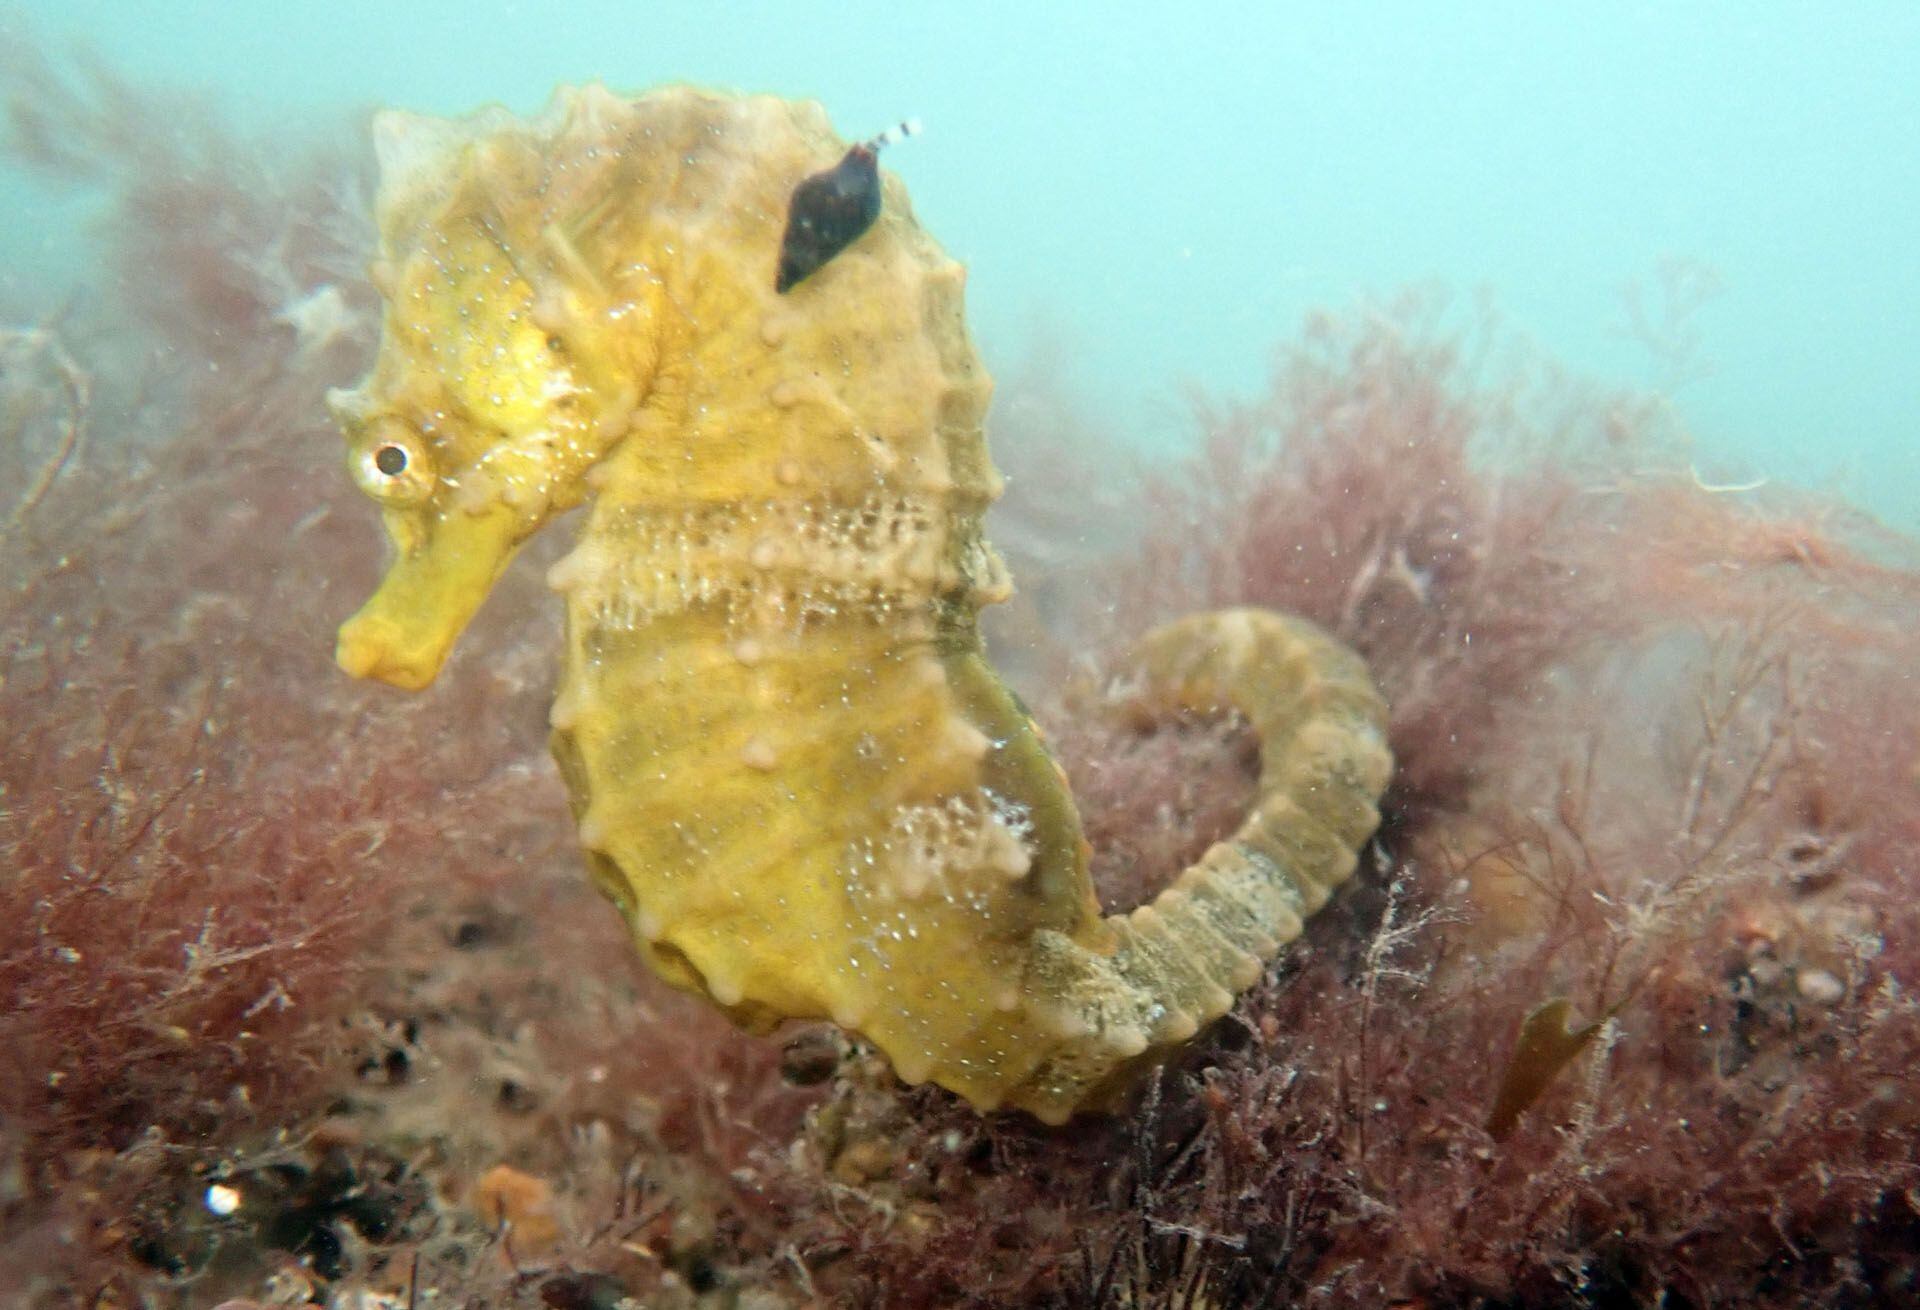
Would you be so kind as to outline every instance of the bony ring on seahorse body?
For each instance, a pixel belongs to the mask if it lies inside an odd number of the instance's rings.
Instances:
[[[558,513],[587,504],[578,542],[549,577],[565,599],[567,633],[551,736],[593,878],[622,911],[651,967],[757,1030],[791,1017],[828,1018],[871,1039],[909,1083],[932,1079],[983,1108],[1017,1106],[1051,1123],[1102,1102],[1124,1077],[1218,1017],[1354,866],[1390,770],[1382,703],[1357,657],[1303,621],[1248,609],[1196,616],[1151,633],[1126,661],[1144,702],[1167,708],[1237,707],[1260,736],[1259,796],[1244,823],[1147,906],[1108,918],[1098,913],[1075,805],[1032,723],[984,658],[976,611],[1012,589],[980,521],[1001,487],[981,435],[990,389],[962,317],[963,271],[918,227],[899,181],[883,174],[880,215],[802,279],[775,287],[794,188],[846,156],[818,105],[673,88],[626,100],[595,86],[564,91],[531,122],[495,109],[452,122],[388,113],[378,117],[380,251],[372,272],[388,304],[377,363],[359,388],[332,396],[356,482],[381,505],[395,554],[380,589],[340,631],[337,660],[349,673],[424,688],[516,548]]]

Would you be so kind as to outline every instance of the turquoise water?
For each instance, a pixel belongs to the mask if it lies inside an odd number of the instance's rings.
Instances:
[[[1710,477],[1772,476],[1837,490],[1907,528],[1920,520],[1920,4],[1655,4],[1022,4],[408,3],[238,5],[210,0],[41,0],[0,16],[0,26],[85,42],[133,77],[204,88],[257,131],[334,130],[359,106],[381,103],[451,113],[491,99],[532,109],[556,82],[600,78],[625,89],[676,78],[821,98],[849,137],[917,115],[927,132],[891,153],[927,225],[970,266],[975,332],[996,368],[1015,370],[1036,342],[1057,342],[1086,408],[1133,442],[1171,443],[1186,435],[1181,385],[1249,394],[1305,311],[1419,283],[1490,294],[1508,323],[1579,373],[1613,384],[1671,387]],[[16,306],[78,252],[70,208],[7,178],[0,191],[17,218],[0,233],[0,291]],[[1657,285],[1662,267],[1679,267],[1720,287],[1686,322],[1701,343],[1681,374],[1631,330],[1624,289]]]

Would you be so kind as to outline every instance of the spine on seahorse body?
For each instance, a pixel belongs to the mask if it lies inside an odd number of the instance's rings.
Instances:
[[[599,492],[578,546],[552,576],[568,600],[568,656],[553,715],[555,750],[574,794],[580,833],[600,885],[624,908],[653,967],[761,1028],[788,1016],[824,1016],[870,1037],[910,1083],[932,1078],[984,1107],[1013,1103],[1057,1122],[1148,1047],[1173,1045],[1219,1014],[1352,866],[1386,770],[1378,701],[1357,661],[1302,625],[1251,611],[1186,621],[1150,637],[1135,657],[1144,697],[1174,706],[1237,708],[1251,719],[1266,752],[1259,804],[1238,836],[1214,849],[1153,905],[1109,920],[1099,917],[1072,798],[1029,719],[984,660],[975,613],[1010,589],[979,522],[999,488],[980,430],[990,386],[963,326],[961,269],[937,250],[895,196],[864,250],[782,298],[715,262],[662,289],[679,314],[647,403],[595,479]]]

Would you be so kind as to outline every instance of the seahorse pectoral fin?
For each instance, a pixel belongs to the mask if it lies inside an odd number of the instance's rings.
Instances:
[[[408,690],[421,690],[435,679],[452,647],[527,533],[521,517],[505,506],[492,506],[473,514],[455,509],[432,521],[413,544],[395,557],[375,594],[338,631],[336,663],[351,676],[378,680]]]

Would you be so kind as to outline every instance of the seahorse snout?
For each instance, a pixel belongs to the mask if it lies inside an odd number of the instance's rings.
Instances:
[[[395,627],[381,618],[362,613],[341,626],[337,639],[335,658],[339,667],[353,677],[380,681],[407,690],[421,690],[432,683],[444,659],[445,649],[433,650],[414,646],[410,650]]]
[[[435,514],[414,532],[394,537],[402,553],[396,554],[375,594],[338,631],[335,661],[352,676],[377,680],[408,690],[421,690],[434,681],[460,635],[530,529],[518,513],[508,506],[489,506],[476,511]]]

